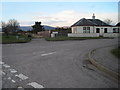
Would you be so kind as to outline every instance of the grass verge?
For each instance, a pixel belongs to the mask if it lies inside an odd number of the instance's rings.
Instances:
[[[116,49],[112,49],[111,52],[112,54],[119,58],[120,58],[120,48],[114,48]]]
[[[99,37],[55,37],[53,38],[45,38],[45,40],[50,41],[59,41],[72,40],[80,40],[93,39],[107,39],[109,38]]]
[[[0,38],[3,40],[0,40],[0,43],[4,44],[17,43],[25,43],[31,41],[31,38],[26,37],[28,36],[21,35],[17,36],[19,35],[11,35],[5,36],[7,35],[4,35],[0,36]]]

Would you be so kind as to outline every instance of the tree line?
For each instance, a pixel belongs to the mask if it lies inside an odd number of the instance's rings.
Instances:
[[[21,30],[20,29],[20,23],[15,19],[11,19],[9,20],[8,21],[8,22],[1,21],[3,22],[1,22],[2,32],[3,32],[7,35],[11,33],[13,34],[19,31],[23,31]],[[41,25],[41,22],[35,22],[35,24],[31,27],[33,28],[31,32],[32,33],[36,33],[37,35],[37,32],[45,31],[44,27]],[[66,33],[64,32],[68,33],[71,33],[71,28],[70,27],[66,28],[60,27],[58,27],[54,30],[51,31],[57,31],[61,33]],[[113,20],[107,19],[105,19],[104,22],[110,25],[112,21]]]
[[[2,32],[4,32],[4,34],[8,36],[10,34],[15,34],[20,31],[22,31],[20,28],[20,25],[18,21],[14,19],[10,19],[9,21],[8,19],[8,22],[1,21]],[[38,34],[36,33],[38,32],[44,31],[44,28],[41,24],[41,22],[35,22],[35,25],[31,26],[33,28],[31,32],[32,33]],[[24,32],[25,31],[23,31],[23,32]]]

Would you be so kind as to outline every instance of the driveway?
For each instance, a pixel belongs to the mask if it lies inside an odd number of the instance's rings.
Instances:
[[[113,81],[112,81],[96,72],[91,70],[89,70],[83,67],[84,66],[83,62],[87,59],[86,54],[91,50],[95,48],[102,47],[110,45],[118,44],[118,43],[117,39],[101,39],[91,40],[71,41],[46,41],[43,39],[33,39],[30,43],[12,44],[4,44],[2,47],[2,61],[11,67],[9,67],[10,70],[10,68],[14,69],[21,74],[22,74],[29,78],[21,81],[25,83],[22,87],[27,87],[25,86],[30,85],[30,82],[35,82],[45,88],[113,88],[117,87],[117,83]],[[3,67],[4,70],[5,68],[4,72],[8,73],[10,72],[7,72],[8,68],[7,67]],[[9,85],[5,84],[7,82],[4,82],[3,87],[10,87]],[[14,76],[12,73],[12,77],[14,77],[15,73]]]

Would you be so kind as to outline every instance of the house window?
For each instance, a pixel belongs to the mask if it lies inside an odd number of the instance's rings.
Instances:
[[[83,33],[86,33],[86,27],[83,27]]]
[[[86,30],[86,27],[83,27],[83,30]]]
[[[90,33],[90,27],[87,27],[87,31],[85,32]]]
[[[107,33],[107,28],[104,28],[104,33]]]
[[[96,33],[100,33],[100,28],[96,28]]]
[[[90,30],[90,27],[87,27],[87,30]]]
[[[119,33],[119,31],[120,33],[119,28],[113,28],[113,33]]]
[[[83,27],[83,33],[90,33],[90,27]]]

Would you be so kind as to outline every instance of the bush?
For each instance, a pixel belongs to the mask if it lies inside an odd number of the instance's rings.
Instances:
[[[20,35],[16,34],[17,35],[12,35],[12,34],[7,36],[3,34],[2,37],[2,42],[3,44],[14,43],[25,43],[31,41],[31,38],[28,38],[28,37],[24,35]]]

